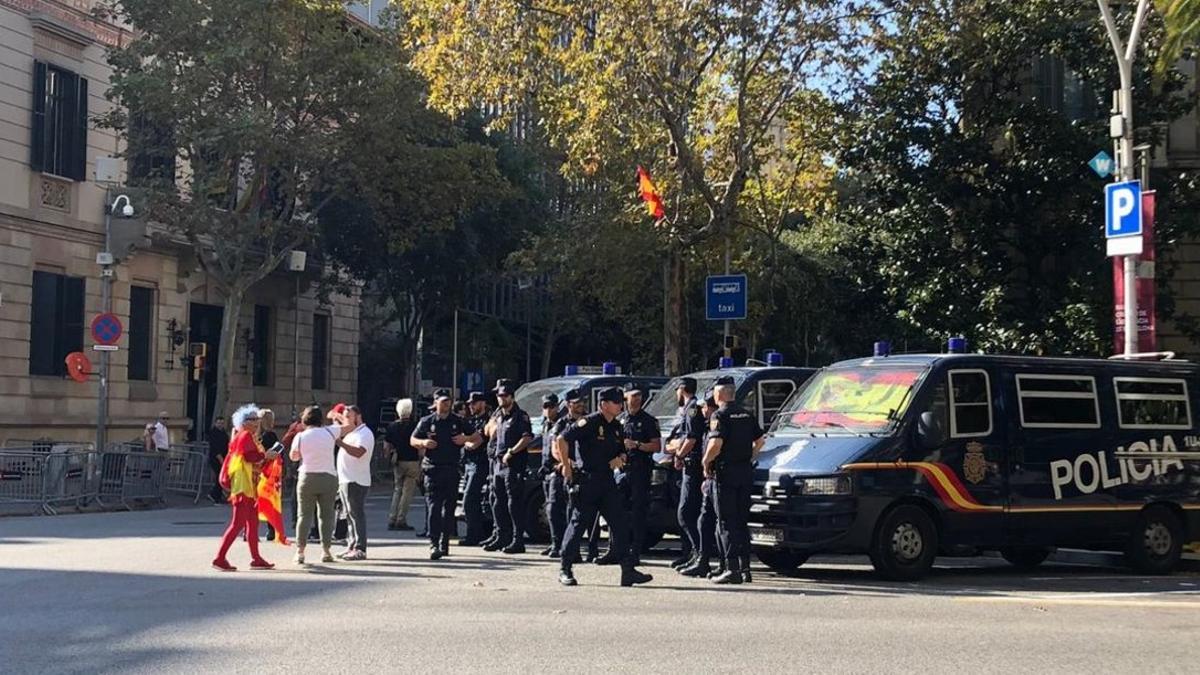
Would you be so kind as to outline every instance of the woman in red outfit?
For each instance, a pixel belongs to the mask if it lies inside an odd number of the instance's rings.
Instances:
[[[237,536],[245,531],[251,555],[250,569],[271,569],[275,566],[263,559],[258,550],[257,478],[263,463],[278,457],[278,452],[268,451],[262,447],[258,432],[260,412],[257,407],[252,404],[239,408],[231,417],[236,433],[230,444],[221,472],[221,485],[229,490],[232,513],[230,524],[224,534],[218,554],[211,565],[221,571],[237,571],[228,561],[226,556]]]

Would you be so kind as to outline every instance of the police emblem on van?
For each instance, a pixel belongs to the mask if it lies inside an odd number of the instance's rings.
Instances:
[[[987,464],[984,456],[982,443],[976,442],[971,442],[966,445],[963,463],[963,474],[966,479],[974,484],[978,484],[986,478]]]

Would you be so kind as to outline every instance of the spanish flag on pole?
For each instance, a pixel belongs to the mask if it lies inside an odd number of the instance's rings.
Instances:
[[[639,188],[641,198],[646,204],[649,214],[657,220],[661,220],[665,215],[662,198],[653,183],[649,174],[640,164],[637,169]]]

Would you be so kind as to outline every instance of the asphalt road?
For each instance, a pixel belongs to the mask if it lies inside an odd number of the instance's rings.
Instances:
[[[221,574],[208,568],[227,515],[226,506],[43,517],[0,518],[0,673],[196,672],[525,672],[567,668],[567,672],[1003,672],[1197,672],[1200,649],[1200,576],[1140,577],[1115,568],[1053,565],[1022,575],[991,559],[941,560],[934,575],[919,583],[900,584],[876,581],[865,558],[816,558],[790,579],[757,568],[753,585],[726,588],[680,577],[667,567],[668,554],[652,558],[644,568],[657,577],[650,586],[620,589],[616,568],[580,565],[576,573],[581,586],[563,589],[556,582],[556,566],[533,553],[514,557],[452,547],[450,558],[430,563],[425,542],[382,530],[386,496],[376,494],[369,503],[375,536],[367,562],[293,567],[290,551],[269,543],[263,549],[279,570]],[[244,568],[249,556],[239,541],[230,558]]]

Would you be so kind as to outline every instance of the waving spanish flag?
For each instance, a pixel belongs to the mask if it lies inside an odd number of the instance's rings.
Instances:
[[[264,463],[257,487],[257,504],[260,521],[269,523],[277,534],[276,541],[285,546],[289,544],[283,526],[281,488],[284,466],[282,456]]]
[[[657,220],[662,219],[665,215],[662,198],[653,183],[649,174],[643,167],[639,165],[637,171],[641,199],[646,203],[649,215],[653,216]]]

